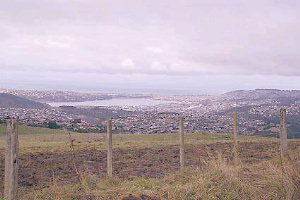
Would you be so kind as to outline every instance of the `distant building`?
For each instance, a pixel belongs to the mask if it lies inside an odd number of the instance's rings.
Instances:
[[[82,122],[82,120],[80,119],[75,119],[71,122],[74,124],[78,124]]]

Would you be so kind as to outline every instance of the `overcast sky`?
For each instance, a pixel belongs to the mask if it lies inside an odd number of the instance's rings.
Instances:
[[[300,0],[148,0],[1,0],[0,15],[0,87],[12,88],[89,90],[93,91],[110,89],[143,90],[172,90],[217,93],[238,89],[268,88],[291,89],[300,89]]]

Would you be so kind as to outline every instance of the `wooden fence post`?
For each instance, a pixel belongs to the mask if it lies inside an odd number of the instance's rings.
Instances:
[[[287,141],[288,132],[287,127],[287,118],[286,109],[280,109],[280,135],[279,133],[280,139],[280,143],[281,155],[285,155],[286,154],[288,150]]]
[[[107,169],[108,177],[112,177],[112,170],[113,172],[112,167],[112,121],[110,118],[107,122]]]
[[[184,119],[182,118],[180,118],[179,125],[179,132],[180,138],[179,136],[180,144],[180,167],[181,171],[183,171],[185,167],[184,157],[185,153],[184,142]]]
[[[6,140],[5,157],[5,180],[4,199],[7,200],[16,200],[18,183],[18,178],[19,150],[18,129],[17,119],[8,119],[7,122]]]
[[[237,164],[238,164],[238,156],[239,158],[238,151],[238,114],[235,112],[234,111],[233,118],[233,132],[234,148],[233,147],[234,155],[234,163]]]

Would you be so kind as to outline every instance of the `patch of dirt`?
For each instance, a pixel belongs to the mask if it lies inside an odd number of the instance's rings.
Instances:
[[[113,150],[113,174],[121,178],[130,179],[134,177],[143,177],[160,178],[169,173],[179,170],[179,145],[173,145],[155,148],[151,148],[123,149],[117,148]],[[33,153],[20,156],[19,179],[19,186],[28,187],[36,186],[41,187],[47,186],[50,182],[54,180],[61,183],[79,183],[77,178],[74,166],[72,152],[52,153]],[[227,159],[232,159],[232,143],[216,143],[212,144],[186,145],[186,166],[205,167],[205,162],[215,157],[217,151],[221,152]],[[240,144],[240,157],[243,163],[254,163],[266,160],[270,160],[273,157],[278,155],[279,151],[279,144],[275,142],[248,142]],[[80,171],[88,171],[100,177],[106,176],[106,151],[101,151],[93,149],[75,151],[75,162]],[[4,168],[4,157],[0,157],[0,164],[0,191],[3,191]],[[300,144],[295,142],[290,144],[290,149],[294,149]]]
[[[130,195],[127,197],[122,198],[122,200],[159,200],[159,198],[152,197],[144,195],[142,195],[138,197],[131,195]]]

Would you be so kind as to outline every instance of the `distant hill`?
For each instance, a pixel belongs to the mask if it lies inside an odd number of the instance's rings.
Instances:
[[[87,101],[106,100],[116,98],[138,98],[151,97],[151,95],[135,94],[128,94],[106,93],[86,93],[82,92],[66,91],[49,91],[27,90],[21,90],[1,89],[0,87],[0,93],[5,93],[14,95],[25,98],[31,100],[43,103],[46,102],[80,102]]]
[[[21,108],[36,109],[40,109],[50,107],[46,104],[44,104],[40,103],[20,97],[14,95],[2,93],[0,93],[0,108]]]
[[[258,89],[254,90],[239,90],[226,93],[220,96],[222,98],[220,99],[235,100],[253,100],[272,99],[277,100],[283,103],[291,103],[300,100],[300,90],[287,90],[267,89]]]

